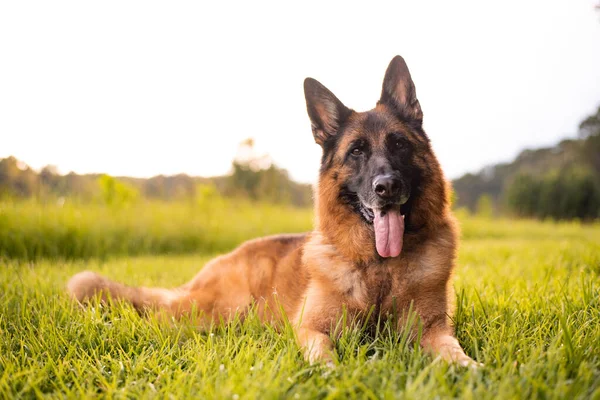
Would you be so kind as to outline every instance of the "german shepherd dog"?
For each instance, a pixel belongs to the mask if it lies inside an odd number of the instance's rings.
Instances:
[[[213,259],[188,283],[176,289],[129,287],[87,271],[75,275],[68,284],[68,290],[74,298],[83,303],[96,296],[105,302],[109,298],[128,301],[139,311],[154,309],[175,317],[197,312],[201,321],[230,320],[236,313],[242,316],[253,306],[263,322],[277,322],[289,317],[294,327],[298,342],[309,362],[323,362],[333,366],[335,333],[333,328],[342,320],[372,324],[398,311],[401,316],[412,310],[419,319],[420,343],[425,350],[445,360],[465,366],[479,365],[466,355],[454,336],[449,317],[452,297],[451,277],[457,250],[457,227],[449,206],[449,189],[422,125],[423,115],[407,65],[402,57],[396,56],[390,63],[385,75],[381,97],[374,109],[364,112],[356,112],[348,108],[331,92],[316,80],[308,77],[304,82],[304,91],[314,139],[323,149],[318,183],[315,189],[315,229],[309,234],[271,236],[246,242],[230,253]],[[395,323],[398,329],[404,329],[407,318],[400,317]]]

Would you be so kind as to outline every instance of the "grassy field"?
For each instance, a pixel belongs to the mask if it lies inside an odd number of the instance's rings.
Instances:
[[[0,202],[0,257],[29,261],[41,259],[76,259],[105,258],[116,255],[129,256],[151,254],[211,253],[227,251],[243,241],[255,237],[286,231],[300,232],[310,230],[312,225],[311,210],[263,204],[258,205],[244,200],[232,200],[216,197],[206,201],[170,203],[151,201],[145,201],[121,207],[110,207],[99,204],[57,203],[39,204],[35,202]]]
[[[344,332],[337,344],[339,363],[333,371],[304,363],[288,326],[282,334],[260,324],[253,318],[199,333],[193,320],[160,324],[153,315],[142,319],[128,306],[78,308],[65,296],[64,287],[70,275],[87,268],[132,284],[177,286],[189,279],[212,255],[226,250],[247,237],[280,231],[307,230],[310,226],[310,211],[248,205],[233,210],[223,204],[195,216],[183,206],[149,205],[127,211],[71,206],[58,208],[11,204],[0,210],[0,398],[56,396],[81,398],[85,396],[187,398],[397,398],[481,398],[600,399],[600,226],[463,218],[463,237],[455,280],[457,295],[456,331],[465,351],[486,366],[478,370],[456,368],[431,358],[384,325],[374,337],[355,331]],[[177,237],[192,237],[188,245],[177,247]],[[169,245],[153,248],[161,240]],[[76,252],[68,246],[80,245]]]

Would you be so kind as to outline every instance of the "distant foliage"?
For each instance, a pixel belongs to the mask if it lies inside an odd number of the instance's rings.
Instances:
[[[124,183],[115,178],[105,174],[99,177],[97,181],[100,187],[102,195],[102,198],[105,204],[113,206],[121,206],[129,204],[135,201],[139,196],[139,191],[130,184]]]
[[[311,198],[312,194],[310,185],[297,183],[290,179],[287,171],[276,166],[268,156],[257,154],[254,149],[254,143],[250,138],[240,144],[238,155],[232,164],[232,173],[225,179],[225,194],[232,196],[242,196],[255,200],[259,200],[282,204],[292,204],[298,206],[305,206],[311,204]]]
[[[453,186],[458,196],[456,207],[465,207],[474,212],[478,210],[482,196],[489,196],[497,211],[529,217],[561,219],[578,219],[587,220],[599,218],[600,200],[598,193],[600,189],[600,106],[595,114],[588,117],[579,125],[579,138],[564,140],[554,147],[523,151],[513,162],[486,167],[477,174],[467,174],[453,182]]]
[[[254,170],[245,164],[234,162],[232,174],[226,179],[225,194],[230,195],[247,197],[254,200],[259,200],[282,204],[293,204],[299,206],[305,206],[311,204],[311,190],[309,185],[304,185],[296,183],[289,178],[287,171],[272,165],[266,169]]]
[[[536,217],[541,219],[550,218],[559,220],[570,219],[591,220],[600,217],[600,186],[595,175],[590,170],[584,169],[571,168],[563,171],[555,171],[540,178],[525,174],[517,176],[507,191],[507,199],[510,209],[519,216]]]
[[[541,182],[532,176],[527,174],[522,174],[517,176],[509,187],[507,195],[508,204],[514,213],[520,216],[536,216],[541,192]]]
[[[266,156],[258,157],[253,151],[253,140],[246,140],[240,146],[242,155],[233,162],[231,175],[210,178],[194,177],[183,174],[171,176],[160,175],[146,179],[126,177],[113,177],[103,174],[91,174],[81,175],[71,172],[62,176],[54,166],[46,166],[40,172],[36,172],[24,163],[13,157],[0,159],[0,199],[35,199],[42,202],[54,202],[59,198],[88,202],[98,201],[115,206],[130,204],[138,199],[169,201],[192,201],[206,196],[207,187],[224,197],[240,197],[280,204],[290,204],[301,207],[312,205],[311,185],[294,182],[285,170],[278,167]]]
[[[0,198],[23,198],[35,196],[39,189],[37,174],[29,167],[12,156],[4,159],[0,159]]]

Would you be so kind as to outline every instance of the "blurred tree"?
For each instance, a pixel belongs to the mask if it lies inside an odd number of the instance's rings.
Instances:
[[[39,182],[37,174],[28,166],[14,157],[11,156],[0,160],[0,196],[5,197],[16,197],[21,198],[34,196],[37,194]]]
[[[599,106],[595,114],[590,116],[583,121],[581,123],[579,127],[579,136],[584,139],[582,147],[582,154],[584,159],[595,172],[600,180],[600,108]]]
[[[105,204],[113,206],[122,206],[133,202],[138,198],[139,194],[138,190],[131,185],[121,182],[115,178],[105,174],[100,176],[97,181],[102,193],[102,198]]]
[[[590,169],[574,167],[564,170],[555,170],[540,178],[529,175],[519,175],[508,188],[508,203],[511,210],[517,215],[541,218],[590,220],[600,217],[600,187],[595,176]]]
[[[526,174],[520,174],[514,178],[507,191],[507,202],[510,209],[518,216],[537,216],[537,208],[538,200],[540,196],[541,184],[530,175]]]
[[[593,209],[598,209],[598,204],[583,206],[584,202],[595,202],[595,189],[600,187],[600,106],[594,114],[582,121],[579,127],[579,138],[563,140],[554,147],[522,151],[513,162],[490,166],[475,174],[466,174],[452,183],[458,195],[458,207],[467,207],[471,210],[477,210],[477,201],[485,194],[490,195],[498,213],[499,204],[516,215],[533,216],[540,218],[577,218],[588,219],[595,215]]]
[[[287,171],[276,166],[268,155],[260,155],[254,150],[254,139],[245,139],[240,145],[235,159],[232,164],[232,174],[226,179],[225,190],[226,195],[243,196],[256,200],[263,200],[274,203],[289,203],[300,206],[310,205],[312,196],[310,186],[297,183],[290,179]]]
[[[38,195],[38,198],[45,198],[50,196],[55,191],[59,184],[61,178],[56,167],[51,165],[46,165],[48,166],[43,167],[39,174],[39,179],[40,183]]]
[[[68,197],[86,201],[101,197],[106,204],[122,204],[134,201],[141,193],[144,197],[168,201],[189,199],[193,204],[198,193],[197,185],[208,185],[223,195],[248,197],[255,200],[277,203],[289,203],[299,206],[309,206],[312,201],[311,186],[294,182],[285,170],[277,167],[267,155],[256,155],[253,140],[249,139],[243,142],[233,163],[231,175],[221,177],[207,178],[192,177],[182,174],[171,176],[160,175],[148,179],[121,177],[117,178],[98,174],[81,175],[71,172],[66,175],[60,175],[55,166],[45,166],[38,174],[25,164],[13,157],[0,160],[0,198],[10,197],[23,198],[34,197],[53,200],[57,197]]]

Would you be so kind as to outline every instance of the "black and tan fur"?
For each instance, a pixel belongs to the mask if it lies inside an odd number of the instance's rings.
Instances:
[[[457,227],[449,207],[448,190],[443,174],[422,126],[422,113],[410,74],[403,59],[397,55],[391,62],[385,76],[381,98],[374,109],[366,112],[356,112],[345,107],[334,95],[318,82],[309,78],[305,82],[305,94],[314,137],[323,150],[320,174],[315,195],[315,225],[312,233],[268,237],[246,242],[232,252],[212,260],[188,283],[176,289],[135,288],[111,281],[92,272],[80,272],[69,281],[68,290],[81,303],[96,295],[129,301],[138,310],[157,309],[176,317],[193,311],[200,311],[207,323],[220,318],[228,320],[236,313],[242,314],[254,304],[261,319],[267,322],[282,320],[284,313],[293,322],[299,343],[310,362],[330,362],[333,356],[332,327],[336,325],[343,311],[360,320],[373,309],[383,318],[395,310],[416,310],[422,328],[421,345],[428,351],[448,361],[466,365],[477,364],[465,354],[454,336],[450,321],[452,289],[450,280],[455,261],[457,245]],[[396,185],[392,196],[381,207],[396,207],[404,216],[405,223],[402,253],[396,257],[383,258],[376,251],[371,207],[379,201],[372,180],[384,173],[394,177]],[[405,322],[400,318],[397,323],[401,330]]]

